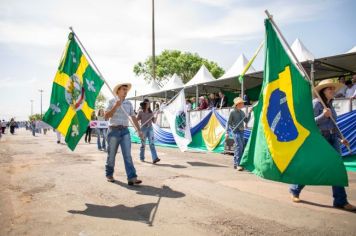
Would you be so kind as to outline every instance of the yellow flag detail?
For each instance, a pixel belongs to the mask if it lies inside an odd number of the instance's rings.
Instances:
[[[293,99],[292,82],[290,67],[288,66],[281,72],[278,79],[266,85],[263,94],[262,123],[264,132],[269,150],[273,160],[280,172],[283,173],[286,169],[301,146],[309,135],[311,133],[299,123],[296,118]],[[268,121],[268,117],[272,116],[268,113],[272,110],[280,109],[278,113]],[[273,98],[276,94],[278,91],[277,102],[272,104]],[[290,126],[292,125],[295,130],[294,134],[290,135],[291,130]],[[288,138],[286,138],[282,135],[288,136]],[[285,132],[283,135],[279,133]],[[283,122],[282,119],[286,119]],[[285,109],[283,110],[282,105]],[[279,96],[281,94],[284,96]],[[281,132],[278,128],[282,130]]]
[[[66,114],[60,124],[57,129],[64,137],[67,135],[68,129],[74,116],[76,115],[76,110],[72,107],[74,106],[69,106],[68,110],[67,110]]]
[[[211,151],[215,149],[216,147],[220,142],[225,130],[221,125],[214,113],[213,113],[210,118],[209,122],[207,124],[202,130],[202,136],[208,150]]]

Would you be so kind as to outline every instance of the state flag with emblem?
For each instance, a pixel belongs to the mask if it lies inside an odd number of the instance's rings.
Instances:
[[[185,96],[184,89],[182,89],[177,96],[170,104],[162,106],[162,110],[170,126],[171,131],[175,141],[179,149],[183,152],[188,150],[188,146],[192,140],[190,128],[190,124],[185,100]]]
[[[257,175],[266,179],[293,184],[347,186],[348,182],[347,174],[340,155],[326,140],[321,134],[315,122],[312,101],[311,85],[303,76],[289,56],[271,22],[268,18],[265,22],[265,62],[263,83],[258,103],[254,110],[255,119],[252,132],[241,161],[240,165],[251,171]]]
[[[73,33],[70,33],[69,35],[67,44],[57,72],[54,79],[52,87],[52,91],[49,108],[45,114],[43,120],[61,133],[65,137],[65,141],[70,149],[74,150],[88,126],[95,108],[95,102],[98,95],[104,82],[92,67],[76,41]]]

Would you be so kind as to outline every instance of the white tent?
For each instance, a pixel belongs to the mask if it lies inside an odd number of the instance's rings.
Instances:
[[[136,95],[139,96],[143,95],[157,92],[161,90],[161,89],[158,84],[158,83],[153,80],[149,81],[151,82],[144,82],[145,84],[143,88],[143,89],[138,90]],[[144,81],[143,78],[139,78],[139,80]]]
[[[227,72],[221,77],[218,79],[225,79],[239,76],[243,71],[248,63],[248,61],[244,54],[241,54]],[[251,65],[247,72],[245,73],[251,73],[255,72],[255,70],[252,65]]]
[[[171,90],[179,88],[182,88],[184,85],[181,78],[176,74],[174,74],[163,87],[161,90],[165,91],[167,90]]]
[[[294,53],[299,61],[301,62],[311,60],[313,61],[315,58],[313,54],[307,49],[301,41],[297,38],[292,45],[291,48]]]
[[[204,63],[199,70],[193,78],[186,84],[185,83],[185,87],[191,86],[199,84],[201,84],[212,81],[215,81],[215,79],[213,76],[205,66]]]
[[[355,46],[348,51],[345,53],[352,53],[356,52],[356,46]]]

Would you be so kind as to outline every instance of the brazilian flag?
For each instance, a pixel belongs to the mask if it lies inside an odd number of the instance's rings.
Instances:
[[[57,130],[63,135],[68,146],[73,151],[84,133],[85,133],[95,107],[95,102],[97,97],[104,82],[103,81],[90,65],[75,39],[74,34],[70,32],[64,54],[62,58],[57,72],[53,81],[51,98],[50,102],[50,106],[42,120],[47,123]]]
[[[340,155],[326,140],[321,134],[315,122],[312,101],[311,85],[302,75],[288,55],[270,21],[266,19],[265,23],[266,33],[264,78],[258,104],[254,109],[255,118],[252,133],[242,158],[241,165],[261,177],[270,180],[293,184],[347,186],[348,182],[347,174]]]

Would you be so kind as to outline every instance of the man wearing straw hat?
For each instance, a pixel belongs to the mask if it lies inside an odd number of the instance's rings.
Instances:
[[[243,122],[247,123],[250,119],[251,114],[249,109],[248,118],[245,114],[241,109],[244,107],[244,101],[241,97],[237,97],[233,100],[234,104],[233,106],[234,110],[230,112],[226,127],[226,138],[229,137],[229,128],[230,128],[233,135],[234,140],[235,144],[234,157],[234,169],[238,169],[238,171],[243,171],[244,169],[243,167],[239,166],[243,152],[244,146],[244,124]]]
[[[342,84],[336,83],[331,79],[322,80],[315,88],[314,92],[318,94],[320,98],[314,98],[313,103],[314,115],[315,121],[323,137],[327,140],[329,144],[333,146],[336,151],[340,153],[340,142],[345,145],[349,145],[348,141],[342,137],[336,125],[332,119],[336,120],[337,116],[336,112],[332,104],[335,94],[341,87],[342,89]],[[356,207],[352,205],[348,202],[346,192],[344,187],[340,186],[332,186],[333,198],[334,198],[333,205],[334,207],[349,211],[356,211]],[[297,203],[300,202],[299,196],[305,185],[291,185],[290,190],[292,201]],[[322,102],[326,105],[326,108],[323,107]],[[321,99],[322,101],[318,100]]]
[[[108,153],[106,167],[106,175],[107,181],[112,182],[116,181],[113,179],[114,170],[116,153],[120,145],[124,161],[125,168],[128,181],[128,185],[137,185],[142,183],[142,181],[137,179],[136,171],[132,160],[131,151],[131,141],[130,134],[128,129],[129,121],[130,116],[133,123],[138,133],[142,140],[143,135],[139,127],[134,111],[132,104],[127,100],[125,100],[128,92],[131,88],[131,83],[121,83],[116,85],[113,91],[117,98],[111,99],[106,110],[105,115],[105,119],[109,119],[109,132],[107,137],[108,147]]]

